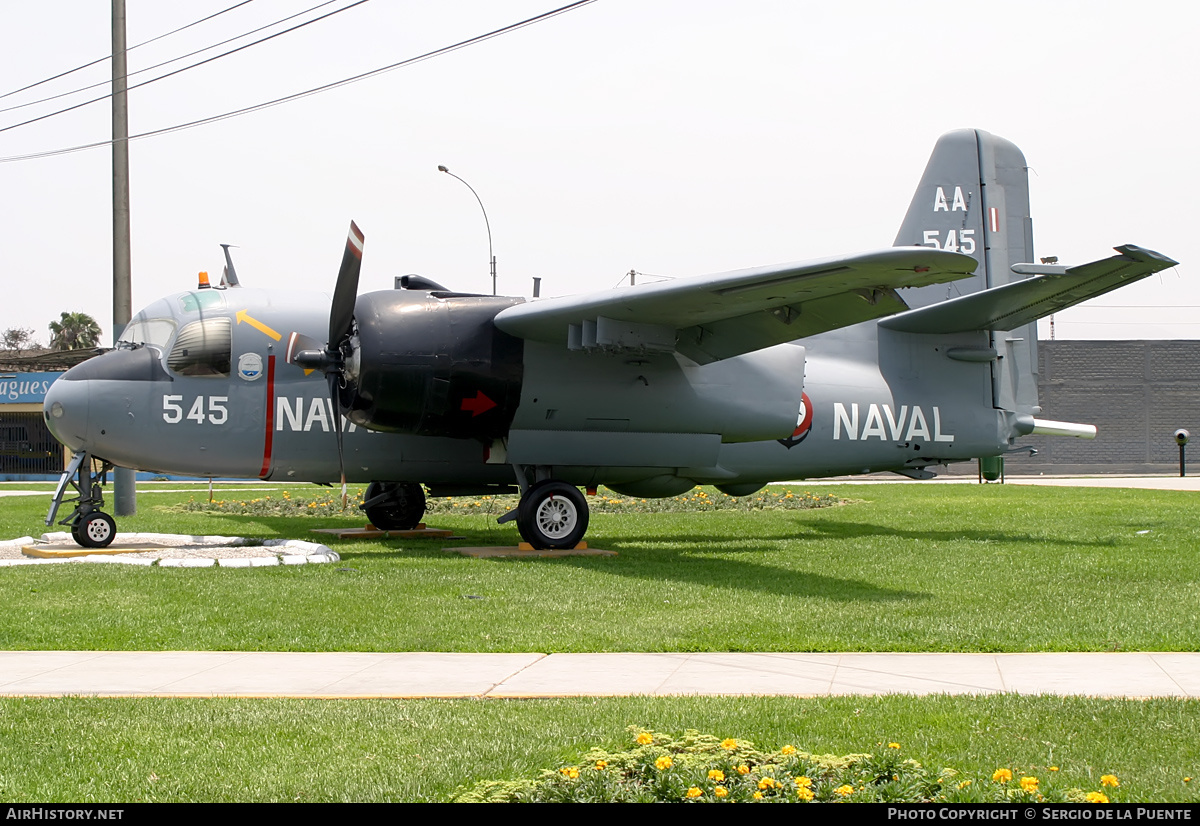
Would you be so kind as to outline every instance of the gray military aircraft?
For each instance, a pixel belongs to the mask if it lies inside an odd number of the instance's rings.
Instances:
[[[114,520],[102,510],[101,483],[112,466],[188,475],[326,483],[369,482],[363,508],[376,527],[402,530],[419,523],[426,497],[521,491],[519,506],[505,516],[535,548],[570,548],[581,542],[588,524],[588,502],[578,488],[602,486],[637,497],[666,497],[707,483],[732,496],[746,496],[773,480],[891,471],[922,480],[938,465],[1011,453],[1029,433],[1094,437],[1092,426],[1040,419],[1036,379],[1036,320],[1176,264],[1158,253],[1127,245],[1108,258],[1074,267],[1034,263],[1026,162],[1016,145],[983,131],[961,129],[939,139],[891,249],[536,301],[457,293],[416,275],[397,279],[397,289],[356,295],[364,237],[353,224],[333,296],[241,287],[227,254],[227,288],[196,289],[156,301],[133,318],[115,349],[68,370],[45,395],[45,417],[54,435],[75,453],[45,521],[51,525],[70,487],[77,492],[74,511],[64,520],[82,546],[106,546],[115,534]]]

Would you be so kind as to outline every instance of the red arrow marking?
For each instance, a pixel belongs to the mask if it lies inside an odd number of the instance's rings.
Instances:
[[[472,412],[472,417],[477,416],[497,406],[497,403],[492,400],[481,391],[477,391],[475,398],[464,398],[461,403],[461,410]]]

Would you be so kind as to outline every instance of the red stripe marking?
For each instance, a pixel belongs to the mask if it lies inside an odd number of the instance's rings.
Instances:
[[[262,465],[259,475],[262,479],[266,477],[270,469],[273,442],[274,422],[274,407],[275,355],[268,355],[266,404],[264,452]]]
[[[999,232],[999,219],[998,208],[992,207],[989,208],[990,230],[993,232]]]

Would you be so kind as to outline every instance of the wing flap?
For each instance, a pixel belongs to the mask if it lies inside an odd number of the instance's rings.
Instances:
[[[1013,271],[1020,273],[1032,273],[1033,277],[898,314],[880,322],[881,326],[903,332],[941,334],[981,330],[1012,330],[1175,265],[1176,261],[1158,253],[1130,245],[1115,248],[1119,255],[1075,267],[1047,267],[1023,264],[1013,265]]]
[[[978,264],[970,256],[924,247],[897,247],[877,252],[662,282],[585,295],[550,299],[512,306],[495,316],[496,327],[513,336],[576,348],[639,351],[677,350],[696,361],[706,363],[906,310],[907,306],[895,292],[896,288],[947,282],[970,276]]]

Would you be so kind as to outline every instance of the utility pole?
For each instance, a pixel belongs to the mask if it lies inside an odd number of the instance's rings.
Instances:
[[[112,0],[112,163],[113,185],[113,337],[114,345],[130,320],[132,313],[131,280],[131,253],[128,132],[125,0]],[[131,469],[117,467],[114,471],[114,512],[119,516],[136,514],[136,493],[135,472]]]

